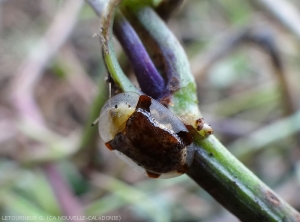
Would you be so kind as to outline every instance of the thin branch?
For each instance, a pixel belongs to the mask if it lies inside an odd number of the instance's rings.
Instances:
[[[274,73],[276,77],[281,88],[282,96],[282,100],[284,104],[285,112],[285,116],[288,116],[295,112],[297,109],[293,96],[293,94],[290,89],[289,84],[286,73],[284,69],[283,63],[273,36],[269,28],[247,28],[243,30],[229,35],[223,40],[216,44],[214,44],[218,46],[209,50],[194,58],[192,62],[192,70],[196,77],[197,78],[203,78],[204,74],[218,61],[234,51],[237,48],[246,43],[252,43],[259,48],[265,51],[269,55],[275,72]]]
[[[83,218],[84,214],[83,215],[82,209],[78,201],[71,191],[71,187],[67,184],[62,176],[55,166],[52,163],[48,164],[44,167],[46,174],[52,187],[54,193],[64,215],[65,216],[75,217],[73,221],[85,221],[78,218]]]
[[[298,9],[291,2],[284,0],[276,0],[276,3],[272,0],[259,0],[253,1],[251,0],[250,3],[256,2],[257,3],[262,7],[273,15],[278,21],[292,32],[298,39],[300,42],[300,13]]]
[[[287,78],[287,74],[285,71],[282,59],[281,58],[276,42],[272,33],[268,28],[259,28],[255,29],[249,30],[248,34],[244,36],[243,41],[247,43],[248,42],[253,43],[262,49],[269,55],[275,72],[276,77],[281,88],[283,106],[285,110],[285,116],[288,116],[294,113],[298,109],[293,99],[293,93],[291,92],[291,88]]]
[[[120,0],[110,0],[106,8],[101,16],[101,27],[99,35],[101,46],[103,58],[105,62],[107,69],[109,73],[109,77],[111,77],[116,85],[124,92],[128,92],[130,91],[140,93],[140,92],[131,82],[122,70],[114,52],[112,37],[112,30],[115,12],[118,4],[122,1]]]

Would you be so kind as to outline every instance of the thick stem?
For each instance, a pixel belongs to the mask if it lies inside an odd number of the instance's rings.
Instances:
[[[274,193],[270,188],[263,183],[250,171],[240,162],[233,156],[228,151],[213,135],[204,140],[195,139],[196,151],[193,164],[187,174],[197,183],[202,187],[227,209],[235,215],[242,221],[251,222],[256,221],[265,222],[278,221],[295,222],[300,220],[300,214],[288,204]]]

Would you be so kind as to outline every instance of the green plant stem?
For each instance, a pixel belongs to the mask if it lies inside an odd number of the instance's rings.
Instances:
[[[202,187],[220,203],[227,209],[244,222],[265,221],[265,222],[278,221],[295,222],[300,220],[300,214],[288,204],[274,193],[271,189],[262,182],[240,162],[213,136],[211,136],[204,140],[194,135],[194,142],[196,145],[196,151],[193,164],[187,174],[197,183]]]
[[[127,77],[120,66],[114,51],[113,43],[112,38],[112,28],[114,17],[114,13],[117,6],[121,0],[116,0],[114,1],[110,1],[107,6],[107,9],[103,11],[102,19],[101,24],[102,25],[101,30],[99,34],[100,40],[102,46],[102,50],[103,58],[105,62],[107,69],[114,82],[122,91],[127,92],[134,92],[141,93],[131,82]]]

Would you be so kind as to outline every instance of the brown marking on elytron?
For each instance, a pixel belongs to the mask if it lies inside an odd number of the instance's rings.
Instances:
[[[108,149],[112,151],[113,150],[114,150],[113,146],[111,145],[111,141],[110,141],[106,143],[105,144],[105,145]]]
[[[141,95],[139,98],[138,102],[136,106],[136,109],[141,109],[146,111],[150,113],[151,99],[151,98],[145,95]]]
[[[197,119],[195,124],[196,126],[196,130],[199,131],[203,128],[204,124],[204,119],[202,118],[198,118],[200,119]]]
[[[172,131],[163,127],[150,116],[150,109],[151,101],[150,97],[143,95],[139,99],[136,109],[126,122],[126,126],[124,130],[116,135],[110,143],[113,149],[116,149],[128,157],[136,163],[150,172],[160,174],[176,171],[184,174],[188,170],[188,166],[185,162],[186,158],[185,154],[186,152],[186,146],[191,144],[192,139],[188,132],[181,131],[178,135]]]
[[[189,145],[193,142],[193,139],[190,133],[186,131],[181,131],[177,133],[176,133],[181,139],[182,140],[184,144]]]
[[[148,171],[145,172],[147,173],[148,177],[153,178],[157,178],[161,175],[159,174]]]

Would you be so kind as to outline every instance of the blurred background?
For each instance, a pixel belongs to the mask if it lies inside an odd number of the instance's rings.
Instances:
[[[54,216],[65,215],[120,216],[122,221],[182,221],[233,222],[238,220],[210,197],[207,193],[186,176],[166,180],[150,179],[130,168],[105,147],[98,134],[97,126],[91,127],[93,121],[99,113],[100,107],[108,98],[105,67],[102,60],[99,39],[92,36],[99,31],[100,23],[95,13],[84,1],[76,0],[22,0],[0,0],[0,190],[0,212],[2,216]],[[215,134],[226,147],[261,179],[296,209],[300,210],[300,113],[299,109],[300,81],[300,2],[295,0],[277,0],[275,4],[268,0],[190,0],[185,2],[177,13],[169,20],[168,25],[182,43],[189,57],[191,68],[198,85],[199,105],[205,119],[212,125]],[[132,72],[124,54],[116,41],[116,51],[126,72]],[[41,221],[35,217],[30,221]]]

